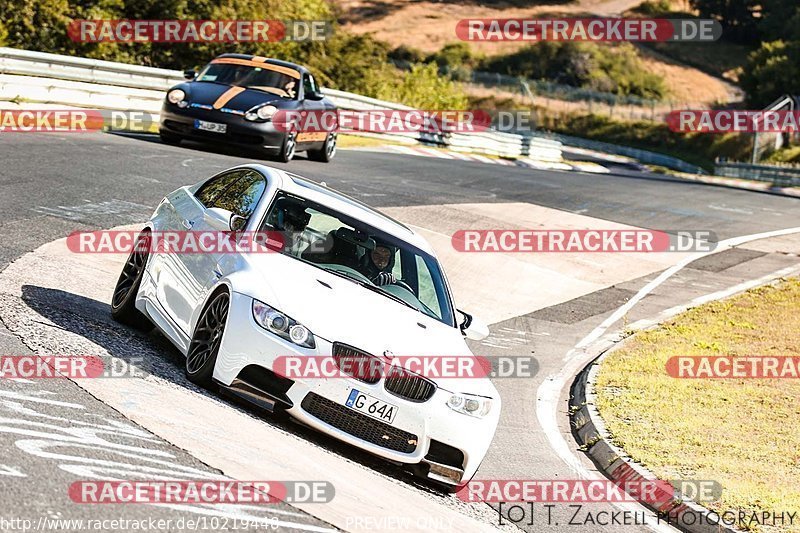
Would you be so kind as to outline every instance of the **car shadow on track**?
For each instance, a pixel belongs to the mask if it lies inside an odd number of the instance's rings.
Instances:
[[[268,156],[256,150],[229,144],[217,144],[191,140],[183,140],[179,146],[171,145],[165,143],[160,140],[159,136],[155,134],[120,132],[111,132],[111,134],[122,136],[127,138],[174,148],[187,150],[187,154],[191,154],[191,152],[202,152],[241,158],[251,161],[259,161],[271,166],[286,164]],[[301,161],[310,161],[307,156],[307,152],[298,152],[295,156],[294,160]]]
[[[308,441],[354,462],[432,494],[447,497],[400,468],[394,465],[295,422],[283,412],[268,413],[237,398],[200,388],[187,380],[183,371],[185,358],[157,329],[147,334],[117,323],[112,318],[109,304],[65,291],[31,285],[22,285],[22,300],[28,307],[66,332],[78,335],[102,348],[110,355],[136,367],[137,374],[152,375],[222,403],[242,415],[257,419],[278,429],[301,436]]]

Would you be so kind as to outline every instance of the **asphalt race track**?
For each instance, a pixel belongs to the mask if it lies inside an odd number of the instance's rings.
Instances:
[[[579,509],[562,503],[547,513],[541,506],[530,508],[516,526],[487,504],[468,504],[432,491],[398,469],[278,417],[269,416],[221,396],[198,390],[183,378],[181,357],[158,334],[142,335],[111,321],[107,299],[124,257],[68,257],[53,242],[72,232],[142,224],[165,193],[251,159],[245,152],[215,150],[203,145],[166,146],[147,135],[3,133],[0,141],[0,354],[65,353],[97,349],[120,358],[143,356],[148,377],[121,384],[79,384],[65,380],[0,380],[0,482],[9,508],[36,525],[41,520],[92,518],[241,518],[274,520],[280,530],[491,530],[495,527],[533,531],[669,531],[638,505],[588,504]],[[600,476],[570,435],[566,403],[569,378],[586,363],[573,348],[661,272],[678,262],[682,254],[661,254],[657,257],[544,257],[508,258],[502,253],[467,264],[449,245],[449,235],[457,228],[490,227],[574,226],[604,228],[620,225],[666,230],[712,230],[720,240],[800,226],[797,199],[684,182],[669,177],[626,170],[605,174],[553,171],[341,149],[330,165],[307,161],[302,154],[289,165],[266,162],[322,182],[420,228],[441,257],[461,307],[488,320],[493,335],[472,347],[475,353],[496,356],[534,356],[538,366],[535,377],[494,380],[504,402],[500,428],[475,479],[571,479]],[[295,470],[332,482],[337,492],[331,503],[242,508],[114,505],[93,507],[70,502],[66,487],[93,472],[112,477],[145,472],[189,478],[230,477],[246,480],[248,471],[274,475]],[[644,297],[624,318],[629,323],[748,281],[797,268],[800,239],[793,235],[750,242],[691,263]],[[594,525],[586,521],[602,511],[628,513],[635,525]]]

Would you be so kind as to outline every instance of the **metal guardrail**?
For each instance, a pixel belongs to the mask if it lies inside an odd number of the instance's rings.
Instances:
[[[69,56],[1,47],[0,52],[0,74],[25,75],[133,88],[163,90],[184,80],[182,73],[178,71]]]
[[[789,186],[800,186],[800,168],[794,167],[771,165],[763,165],[735,162],[722,162],[718,161],[715,165],[715,175],[736,178],[748,179],[760,181],[771,182],[776,185],[784,187]]]
[[[549,138],[560,141],[563,145],[576,147],[629,157],[637,160],[643,163],[661,166],[675,170],[695,174],[708,174],[705,170],[700,167],[674,157],[663,154],[635,148],[603,142],[590,140],[561,134],[549,133],[545,135]]]
[[[182,72],[171,70],[9,48],[0,48],[0,100],[109,109],[136,110],[159,113],[166,89],[184,80]],[[403,133],[379,134],[380,137],[407,143],[424,143],[438,145],[465,152],[477,152],[506,157],[518,157],[525,156],[546,161],[561,161],[560,142],[541,138],[491,131],[467,134],[461,133],[434,134],[428,133]],[[408,106],[333,89],[323,89],[324,93],[340,108],[354,110],[386,109],[411,110]]]

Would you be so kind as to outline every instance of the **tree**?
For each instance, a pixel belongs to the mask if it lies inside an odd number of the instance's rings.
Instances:
[[[747,92],[749,104],[754,107],[763,108],[784,94],[798,94],[798,80],[800,80],[800,41],[774,41],[765,43],[748,57],[748,61],[740,80],[743,89]]]
[[[764,0],[762,8],[762,22],[760,22],[759,27],[762,36],[765,41],[784,40],[800,40],[800,4],[795,0]]]
[[[757,39],[756,25],[757,21],[756,14],[759,10],[761,2],[757,0],[690,0],[690,5],[699,12],[701,18],[713,18],[720,22],[727,37],[735,41],[745,42]]]

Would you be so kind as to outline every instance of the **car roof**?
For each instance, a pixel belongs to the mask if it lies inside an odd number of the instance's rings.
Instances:
[[[406,242],[431,255],[435,255],[429,243],[420,235],[404,224],[360,201],[310,179],[272,167],[260,164],[248,164],[241,167],[255,169],[263,174],[269,179],[275,180],[279,189],[310,200],[335,210]]]
[[[304,66],[289,62],[271,58],[263,58],[263,56],[252,55],[248,54],[226,53],[218,56],[214,59],[225,58],[232,58],[237,59],[252,60],[257,58],[264,59],[263,62],[285,67],[292,68],[302,73],[309,73],[309,70]]]

